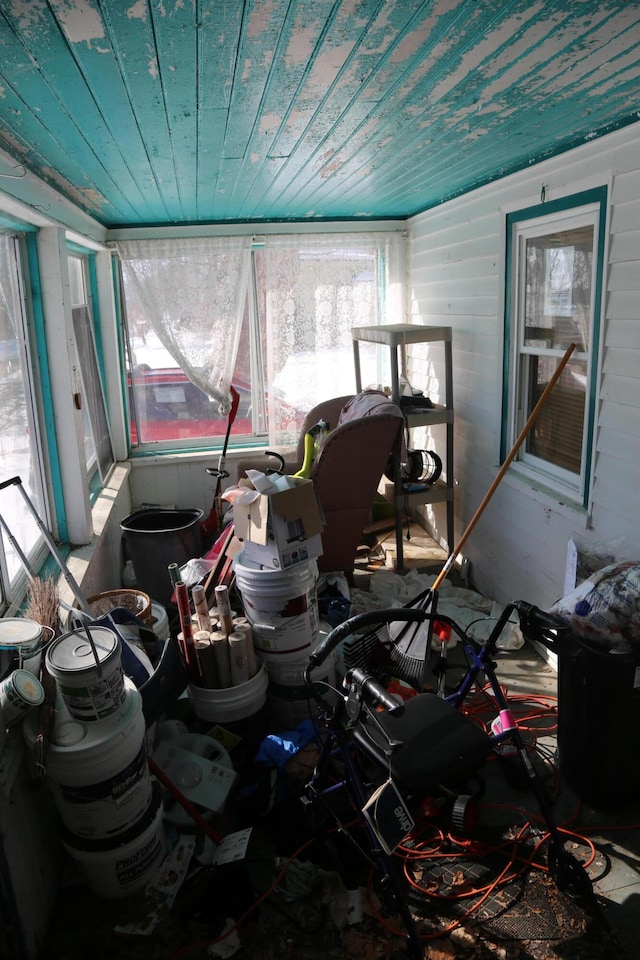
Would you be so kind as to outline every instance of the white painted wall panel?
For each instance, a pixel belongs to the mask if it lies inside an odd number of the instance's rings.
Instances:
[[[602,542],[624,535],[624,556],[640,559],[640,525],[636,494],[640,481],[640,143],[640,125],[635,125],[507,178],[410,220],[408,319],[415,323],[451,325],[453,333],[456,507],[456,538],[460,537],[498,471],[502,380],[505,214],[539,203],[543,186],[548,201],[598,186],[609,185],[610,207],[605,267],[600,381],[598,387],[591,500],[587,512],[558,501],[557,495],[507,474],[465,546],[464,554],[471,560],[473,581],[480,589],[502,601],[520,597],[547,606],[561,595],[568,538]],[[422,372],[423,358],[408,372],[414,386],[422,387],[411,371]],[[433,531],[443,537],[444,527]]]

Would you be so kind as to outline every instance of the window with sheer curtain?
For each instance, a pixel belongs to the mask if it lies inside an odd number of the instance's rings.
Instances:
[[[123,241],[116,245],[121,261],[129,347],[128,371],[132,443],[144,446],[152,443],[172,449],[200,445],[226,433],[229,387],[233,384],[241,398],[231,431],[232,439],[268,438],[270,445],[285,446],[296,441],[305,412],[321,400],[355,390],[351,327],[403,321],[404,234],[397,232],[332,233]]]

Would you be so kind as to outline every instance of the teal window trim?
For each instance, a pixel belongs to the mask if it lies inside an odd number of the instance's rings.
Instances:
[[[34,328],[43,407],[44,424],[55,513],[57,522],[59,539],[64,542],[68,540],[68,527],[64,502],[60,459],[58,451],[55,421],[53,411],[53,396],[52,392],[45,332],[45,326],[36,234],[30,232],[25,238],[26,244],[31,302],[34,320]]]
[[[4,213],[0,213],[0,230],[5,231],[24,233],[36,233],[38,228],[33,224],[16,219],[13,218]]]
[[[105,389],[106,375],[104,360],[103,340],[102,333],[102,320],[99,306],[96,261],[95,254],[88,254],[89,293],[90,291],[91,304],[98,366],[101,378],[103,394],[106,402],[106,393]]]
[[[594,188],[566,197],[534,205],[510,213],[506,215],[505,288],[505,300],[503,336],[504,348],[503,357],[502,410],[500,454],[500,463],[504,462],[508,454],[507,446],[509,433],[509,388],[511,380],[512,336],[513,248],[514,227],[527,221],[566,211],[576,211],[583,206],[597,204],[599,209],[598,216],[596,272],[594,294],[594,309],[591,353],[592,357],[587,414],[587,448],[585,452],[585,483],[582,506],[588,508],[593,450],[593,432],[595,416],[601,322],[605,246],[607,221],[608,188],[603,186]]]
[[[126,356],[125,344],[124,321],[122,309],[122,295],[119,260],[117,256],[111,256],[111,265],[115,318],[117,326],[117,337],[120,377],[120,387],[126,426],[127,449],[130,454],[132,449],[129,427],[128,428],[130,414],[129,405],[129,399],[127,391]]]

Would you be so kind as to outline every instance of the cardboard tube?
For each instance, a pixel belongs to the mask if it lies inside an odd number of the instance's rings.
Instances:
[[[198,627],[199,631],[205,631],[209,634],[212,630],[211,621],[208,606],[203,585],[197,585],[192,588],[192,598],[198,622]]]
[[[225,633],[221,631],[211,632],[210,638],[210,642],[213,649],[217,679],[220,688],[226,688],[231,687],[231,674],[228,639]]]
[[[236,618],[234,625],[233,635],[239,633],[244,633],[247,638],[247,645],[246,649],[247,655],[249,678],[254,677],[258,671],[258,665],[256,657],[251,626],[246,619],[242,622],[243,618]]]
[[[221,628],[225,635],[229,636],[233,629],[233,619],[230,604],[228,588],[224,585],[219,585],[215,587],[215,594]]]
[[[193,638],[196,658],[198,665],[200,675],[202,679],[202,686],[213,689],[218,687],[218,679],[216,669],[216,663],[213,648],[211,644],[209,631],[196,631]]]
[[[457,545],[448,558],[443,568],[432,585],[432,590],[436,591],[444,580],[485,509],[511,463],[547,400],[576,346],[575,342],[571,343],[566,351],[509,453],[468,525],[462,535]]]
[[[248,682],[249,678],[249,668],[247,651],[248,643],[247,633],[233,632],[228,636],[230,669],[232,687]]]

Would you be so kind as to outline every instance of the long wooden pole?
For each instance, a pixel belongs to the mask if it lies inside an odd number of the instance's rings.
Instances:
[[[435,592],[446,577],[485,509],[507,470],[538,416],[560,376],[570,357],[576,347],[576,343],[571,343],[535,406],[517,439],[460,539],[457,545],[448,558],[441,571],[434,582],[431,589]]]

